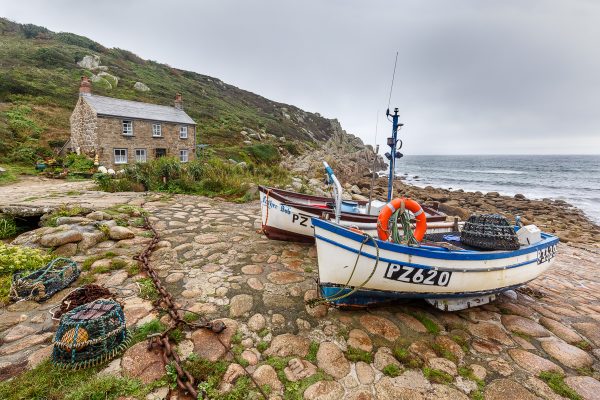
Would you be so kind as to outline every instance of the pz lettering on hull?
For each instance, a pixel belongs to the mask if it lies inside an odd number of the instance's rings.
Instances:
[[[298,214],[294,213],[293,215],[292,213],[292,221],[293,223],[297,223],[302,226],[307,227],[309,227],[310,216],[302,214]]]
[[[412,267],[406,265],[402,265],[389,263],[385,273],[384,278],[401,282],[413,284],[440,286],[447,286],[453,273],[449,271],[441,271],[430,269],[424,269]]]

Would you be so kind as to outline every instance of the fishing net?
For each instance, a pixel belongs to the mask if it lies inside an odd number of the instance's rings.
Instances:
[[[492,250],[517,250],[520,246],[514,228],[503,216],[496,214],[484,214],[482,215],[472,215],[465,224],[460,237],[460,241],[465,244],[479,249]]]
[[[11,293],[10,297],[14,301],[30,299],[40,302],[44,301],[57,292],[65,288],[78,278],[80,271],[75,262],[67,258],[56,258],[49,263],[44,267],[24,276],[18,272],[13,275],[11,287]]]
[[[122,351],[128,346],[130,339],[129,333],[126,328],[124,313],[120,305],[112,299],[99,299],[75,308],[63,315],[53,342],[54,346],[52,356],[52,360],[55,365],[76,369],[89,367],[110,360]]]
[[[107,299],[116,297],[110,292],[110,290],[103,286],[92,284],[87,284],[74,290],[65,297],[58,308],[52,314],[54,319],[59,319],[64,314],[77,307],[101,298]]]

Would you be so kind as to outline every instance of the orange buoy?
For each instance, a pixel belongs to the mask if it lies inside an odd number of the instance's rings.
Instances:
[[[415,239],[420,242],[423,238],[427,229],[426,214],[417,202],[409,198],[396,198],[384,206],[379,213],[377,227],[378,237],[382,240],[388,241],[389,237],[389,220],[393,213],[402,207],[404,203],[404,208],[410,211],[414,214],[416,221],[416,227],[414,234]]]

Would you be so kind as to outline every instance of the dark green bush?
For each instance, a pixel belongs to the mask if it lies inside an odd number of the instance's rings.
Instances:
[[[68,168],[72,171],[88,171],[94,168],[94,161],[90,158],[84,155],[79,155],[72,153],[67,155],[63,163],[64,167]]]
[[[39,26],[32,24],[24,24],[20,26],[23,34],[26,38],[47,38],[51,36],[51,32],[45,27]]]
[[[16,162],[29,163],[33,163],[40,159],[51,157],[53,154],[51,150],[45,147],[35,144],[24,144],[11,151],[8,157],[11,161]]]
[[[58,49],[53,47],[47,47],[43,48],[40,48],[32,55],[39,67],[44,68],[52,67],[67,66],[72,63],[71,57],[69,55]]]
[[[106,48],[98,43],[86,37],[67,32],[60,32],[55,34],[55,38],[60,41],[64,43],[77,46],[98,52],[102,52],[106,51]]]
[[[256,161],[260,163],[271,163],[279,161],[280,157],[278,150],[274,146],[267,144],[258,144],[254,145],[245,147],[245,151]]]

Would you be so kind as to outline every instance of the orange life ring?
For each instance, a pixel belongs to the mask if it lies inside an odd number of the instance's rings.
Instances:
[[[389,219],[395,211],[402,207],[402,203],[404,203],[404,207],[415,215],[416,223],[414,234],[415,239],[420,242],[423,238],[427,229],[426,214],[417,202],[409,198],[396,198],[381,209],[378,217],[377,230],[379,239],[387,241],[389,238]]]

